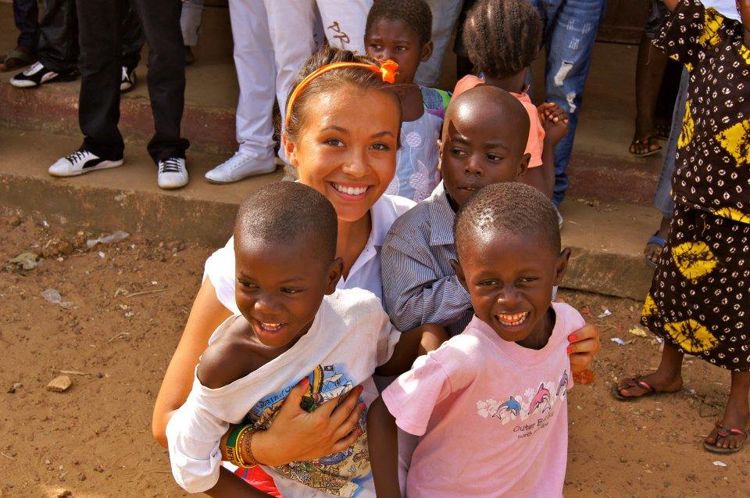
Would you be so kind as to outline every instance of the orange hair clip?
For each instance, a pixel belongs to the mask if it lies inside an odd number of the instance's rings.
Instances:
[[[292,106],[299,95],[313,80],[322,74],[337,68],[348,67],[363,67],[381,75],[382,81],[392,84],[396,82],[396,76],[399,66],[395,61],[389,59],[381,63],[380,65],[367,63],[347,62],[339,62],[328,64],[317,69],[302,80],[296,87],[290,96],[287,103],[285,121],[285,126],[288,127],[289,123]]]

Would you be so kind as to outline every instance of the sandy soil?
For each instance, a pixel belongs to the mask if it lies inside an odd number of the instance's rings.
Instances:
[[[152,406],[164,372],[201,279],[202,264],[212,248],[132,237],[122,242],[85,249],[85,239],[99,234],[77,233],[69,227],[48,227],[39,221],[15,216],[0,218],[0,414],[0,497],[130,497],[183,496],[171,478],[166,452],[151,439],[150,422]],[[595,367],[596,379],[593,385],[575,387],[570,398],[570,450],[566,496],[750,496],[750,448],[735,456],[716,456],[703,451],[700,442],[719,415],[728,387],[728,373],[689,358],[685,372],[685,388],[681,393],[626,404],[614,401],[609,393],[611,382],[623,375],[647,371],[658,363],[658,345],[652,337],[642,338],[628,332],[636,324],[640,303],[564,291],[561,295],[601,327],[604,347]],[[34,270],[24,270],[4,262],[26,251],[47,255]],[[45,386],[63,370],[72,371],[73,386],[64,393],[49,392]],[[57,288],[68,308],[45,301],[41,292]],[[610,341],[617,336],[627,343],[621,346]],[[597,318],[606,308],[612,316]]]

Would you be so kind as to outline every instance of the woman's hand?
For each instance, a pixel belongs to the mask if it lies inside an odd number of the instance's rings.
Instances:
[[[582,328],[577,330],[568,336],[570,344],[567,351],[570,358],[571,368],[573,373],[581,373],[586,370],[590,370],[594,358],[601,348],[599,330],[593,325],[587,324]]]
[[[300,407],[301,400],[310,382],[305,378],[291,390],[279,411],[270,428],[266,431],[256,433],[253,439],[253,455],[259,463],[271,466],[280,466],[291,462],[313,460],[342,451],[353,444],[363,431],[358,426],[361,415],[365,408],[364,403],[359,403],[359,397],[362,392],[362,386],[358,386],[351,390],[343,399],[337,398],[327,401],[312,412],[307,412]]]

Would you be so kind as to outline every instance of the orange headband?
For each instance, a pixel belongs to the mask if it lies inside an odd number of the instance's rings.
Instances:
[[[337,68],[348,67],[363,67],[381,75],[382,80],[387,83],[394,83],[398,69],[398,64],[394,61],[389,59],[385,61],[379,66],[377,64],[350,62],[339,62],[328,64],[317,69],[302,80],[293,91],[288,100],[286,109],[285,126],[288,127],[291,113],[292,106],[302,91],[316,78],[322,74]]]

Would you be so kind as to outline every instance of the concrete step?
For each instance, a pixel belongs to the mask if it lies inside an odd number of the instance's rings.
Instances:
[[[126,164],[122,167],[73,178],[53,178],[46,173],[47,167],[60,156],[70,152],[77,144],[77,140],[69,136],[0,127],[0,210],[18,211],[77,228],[82,226],[103,231],[123,230],[149,237],[198,241],[215,246],[223,245],[230,235],[237,205],[248,192],[266,183],[281,180],[281,171],[229,185],[211,185],[201,175],[219,159],[215,154],[200,152],[191,154],[188,163],[192,181],[186,188],[176,191],[163,191],[156,186],[155,169],[142,144],[128,143],[126,149]],[[641,253],[645,241],[658,225],[659,219],[655,210],[639,205],[611,202],[569,200],[563,204],[562,213],[565,218],[563,236],[565,245],[572,247],[573,254],[565,281],[565,287],[640,300],[649,287],[651,272],[644,262]]]

